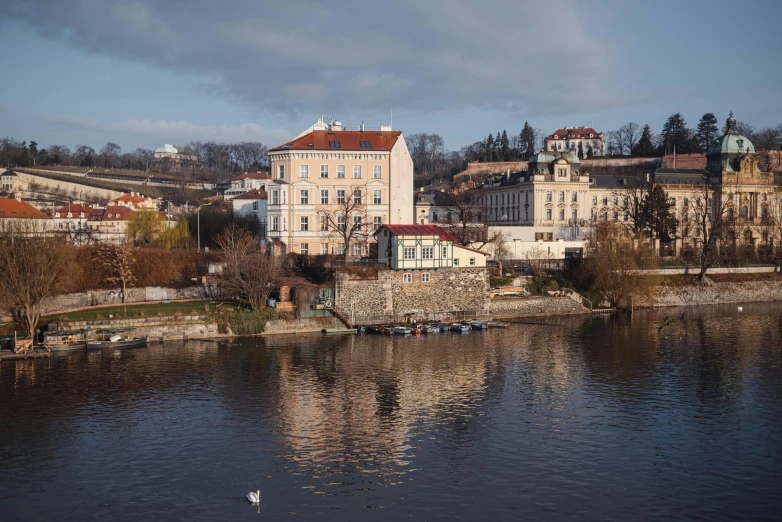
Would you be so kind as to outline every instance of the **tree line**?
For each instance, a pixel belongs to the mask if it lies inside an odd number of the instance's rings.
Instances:
[[[64,145],[53,144],[47,147],[40,147],[37,141],[19,141],[13,138],[5,137],[0,140],[0,165],[7,168],[45,166],[58,166],[149,171],[154,154],[153,149],[139,148],[125,153],[119,144],[109,141],[97,151],[92,147],[87,145],[79,145],[72,149]],[[200,164],[198,168],[187,173],[200,178],[215,179],[224,179],[242,172],[267,170],[269,166],[268,147],[259,142],[223,143],[212,141],[192,141],[187,145],[176,147],[181,154],[194,155],[200,157]]]

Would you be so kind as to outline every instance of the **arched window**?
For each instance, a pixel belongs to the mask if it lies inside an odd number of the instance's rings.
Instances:
[[[745,219],[748,217],[748,207],[747,205],[743,205],[741,208],[741,216],[744,220]]]
[[[761,218],[762,222],[767,222],[768,218],[768,211],[766,206],[763,206],[761,209]]]

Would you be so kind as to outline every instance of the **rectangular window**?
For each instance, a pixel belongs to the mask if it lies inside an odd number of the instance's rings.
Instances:
[[[287,200],[287,191],[283,190],[281,193],[282,202],[281,200],[282,205],[287,203],[286,198]]]
[[[282,216],[281,219],[281,230],[283,231],[287,231],[287,216]]]
[[[308,178],[308,165],[300,165],[300,178]]]
[[[365,149],[372,149],[371,142],[367,141],[360,141],[360,148]]]
[[[431,282],[430,281],[430,273],[426,272],[423,272],[421,275],[421,281],[425,283]]]
[[[341,144],[340,141],[330,140],[332,141],[329,141],[330,148],[341,148]]]
[[[309,229],[309,220],[308,216],[301,216],[300,219],[300,230],[303,231],[308,231]]]
[[[301,255],[308,255],[308,243],[302,243],[300,253],[301,251]]]
[[[552,220],[552,209],[546,209],[546,220]]]
[[[676,204],[676,198],[671,198],[671,205],[675,206]]]
[[[320,178],[328,178],[329,176],[329,169],[328,165],[321,165],[320,168]]]
[[[573,191],[572,194],[572,202],[577,202],[578,200],[578,193],[575,191]]]
[[[476,265],[475,264],[475,259],[474,257],[469,259],[469,264],[472,266]]]
[[[546,200],[547,202],[551,202],[552,200],[552,191],[547,191],[546,194]]]
[[[558,176],[561,177],[566,177],[567,173],[567,169],[565,168],[562,168],[558,169]]]
[[[254,201],[252,205],[252,209],[253,211],[257,211],[259,207],[258,201]]]
[[[565,195],[564,191],[560,191],[559,194],[559,200],[560,202],[564,202],[565,200]]]
[[[344,243],[339,243],[337,246],[337,255],[341,255],[340,256],[345,254],[345,247]]]
[[[412,274],[410,273],[406,273],[403,275],[403,279],[404,283],[411,283],[412,281]]]
[[[326,215],[321,215],[319,219],[319,230],[322,231],[328,231],[329,228],[328,223],[328,216]]]
[[[597,196],[593,196],[592,199],[592,203],[593,205],[597,205]]]
[[[283,165],[279,165],[278,168],[278,179],[284,179],[285,177],[285,166]]]
[[[616,196],[614,196],[613,200],[613,204],[616,205],[618,204],[618,197]]]
[[[373,226],[375,231],[377,231],[382,225],[382,216],[374,216],[373,219]]]
[[[373,195],[373,204],[378,205],[382,204],[382,190],[374,190]]]
[[[346,219],[344,215],[341,215],[337,217],[337,223],[338,229],[343,232],[346,228]]]
[[[359,215],[357,216],[354,215],[352,219],[353,225],[353,229],[355,230],[359,230],[360,232],[362,225],[362,216]]]
[[[437,212],[432,212],[432,221],[436,223],[438,220],[438,216]]]
[[[374,165],[376,166],[373,166],[373,178],[377,179],[381,179],[382,177],[382,166],[378,165]]]
[[[271,192],[272,198],[272,205],[278,205],[279,201],[278,195],[278,191],[275,190]]]
[[[336,198],[337,200],[337,204],[345,204],[345,190],[343,189],[338,189],[336,192],[337,196]]]
[[[360,243],[356,243],[351,245],[351,255],[355,257],[360,257],[362,254],[361,248],[362,248]]]
[[[320,192],[320,204],[324,205],[328,205],[329,201],[329,190],[327,189],[321,189]]]
[[[271,230],[274,231],[278,231],[279,229],[279,216],[272,216],[271,225]]]
[[[443,246],[442,249],[442,258],[445,259],[448,257],[448,248],[447,246]]]
[[[572,210],[571,218],[573,223],[577,223],[577,210]]]
[[[346,174],[346,169],[345,165],[337,165],[337,173],[336,177],[344,179],[346,177],[345,172]]]
[[[361,190],[359,189],[354,189],[353,194],[353,199],[355,203],[355,204],[360,205],[363,203],[363,195]]]
[[[458,258],[454,258],[453,261],[453,265],[455,266],[459,266],[459,260]]]
[[[559,219],[560,221],[564,221],[565,217],[565,211],[564,209],[560,209],[559,212]]]
[[[362,178],[362,169],[361,165],[354,165],[353,168],[353,177],[354,179],[358,179]]]
[[[434,257],[434,247],[422,247],[422,259],[429,260],[433,259]]]
[[[415,258],[415,254],[416,248],[414,247],[404,247],[404,260],[414,260]]]
[[[300,204],[305,205],[309,204],[309,196],[308,198],[309,191],[307,190],[301,190],[300,193]]]
[[[328,244],[324,243],[325,244],[321,244],[321,255],[328,255],[328,251],[329,249]]]

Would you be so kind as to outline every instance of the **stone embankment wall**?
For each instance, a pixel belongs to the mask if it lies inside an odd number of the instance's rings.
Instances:
[[[134,303],[151,302],[213,298],[217,297],[215,288],[202,285],[179,288],[153,287],[130,288],[127,292],[125,303]],[[112,305],[122,305],[122,300],[117,290],[95,290],[82,293],[67,294],[44,300],[43,307],[43,313],[48,314],[73,310],[88,307]]]
[[[464,171],[456,175],[457,177],[472,174],[493,173],[497,174],[508,171],[515,172],[528,170],[528,160],[518,160],[520,161],[500,162],[470,162]],[[599,157],[595,158],[581,160],[581,166],[585,169],[592,167],[619,167],[635,165],[640,165],[651,162],[659,162],[660,158],[633,157],[627,158]]]
[[[658,287],[651,296],[633,296],[634,307],[657,307],[753,302],[763,302],[782,301],[782,281],[752,281],[736,283],[712,283],[712,285],[695,285],[676,287]]]
[[[128,327],[136,329],[133,335],[148,336],[150,341],[162,341],[230,337],[232,334],[221,334],[218,330],[218,324],[205,315],[198,315],[186,316],[177,316],[84,321],[68,321],[48,324],[48,331],[58,331],[80,329],[89,327],[93,330],[115,328],[123,328]]]
[[[338,308],[353,324],[377,324],[387,322],[401,322],[407,314],[414,314],[414,320],[454,320],[468,318],[489,318],[488,275],[485,268],[444,268],[435,270],[396,271],[380,269],[376,278],[358,278],[344,272],[337,272],[335,301]],[[412,273],[413,283],[404,283],[404,273]],[[430,282],[421,282],[422,272],[429,272]]]
[[[289,319],[272,320],[267,323],[264,329],[263,335],[302,333],[320,332],[323,328],[345,328],[344,324],[334,317],[317,317],[313,318]]]
[[[515,317],[537,315],[560,315],[589,313],[589,310],[569,297],[528,297],[526,298],[496,298],[491,301],[491,314],[495,317]]]
[[[16,172],[22,185],[21,190],[29,191],[29,184],[34,183],[46,188],[44,190],[50,189],[61,190],[68,192],[74,200],[78,199],[81,191],[81,196],[85,199],[91,199],[110,200],[121,196],[124,192],[113,190],[100,188],[87,185],[79,184],[76,179],[72,182],[57,180],[35,175],[30,173],[19,171]],[[71,173],[56,173],[61,175]]]

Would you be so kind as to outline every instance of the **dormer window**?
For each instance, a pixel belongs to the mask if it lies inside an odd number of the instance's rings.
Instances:
[[[367,141],[360,141],[360,148],[365,149],[372,149],[371,142]]]
[[[330,143],[329,144],[330,148],[341,148],[341,143],[340,141],[332,140],[328,142]]]

